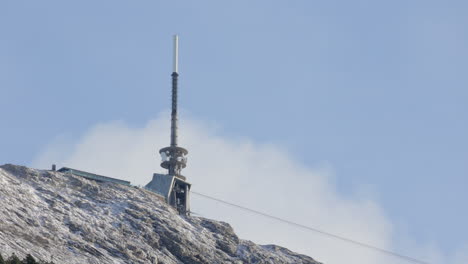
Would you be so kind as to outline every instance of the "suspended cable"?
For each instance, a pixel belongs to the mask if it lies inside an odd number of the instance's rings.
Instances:
[[[399,253],[384,249],[368,244],[342,236],[333,234],[322,230],[297,223],[278,217],[259,211],[252,209],[239,205],[217,198],[196,192],[192,191],[190,192],[201,197],[215,201],[252,213],[259,215],[276,220],[283,223],[294,226],[314,232],[326,236],[346,242],[363,247],[369,249],[377,251],[381,253],[402,259],[411,262],[421,264],[430,264],[430,263],[415,258],[400,254]]]

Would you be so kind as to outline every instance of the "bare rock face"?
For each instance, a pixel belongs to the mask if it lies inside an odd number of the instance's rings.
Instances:
[[[14,253],[22,257],[29,253],[37,259],[59,263],[94,263],[98,264],[129,263],[152,263],[156,264],[195,263],[270,263],[320,264],[309,257],[294,253],[284,248],[272,245],[262,246],[238,238],[229,224],[198,217],[181,217],[156,194],[143,189],[110,183],[101,183],[70,175],[57,172],[37,170],[11,164],[0,166],[0,252],[5,256]]]

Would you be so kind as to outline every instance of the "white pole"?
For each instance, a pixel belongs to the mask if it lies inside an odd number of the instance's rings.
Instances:
[[[174,35],[174,53],[173,58],[174,62],[173,67],[173,72],[178,73],[178,35]]]

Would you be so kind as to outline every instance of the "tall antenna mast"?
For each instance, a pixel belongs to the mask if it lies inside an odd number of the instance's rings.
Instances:
[[[178,36],[174,34],[174,38],[173,40],[174,44],[173,57],[173,62],[172,85],[172,101],[171,124],[171,146],[177,146],[177,140],[178,134],[177,136],[178,129],[177,125],[178,121],[177,110],[177,97],[178,93],[177,89],[178,83]]]
[[[172,206],[182,215],[190,215],[190,192],[191,184],[187,182],[185,177],[181,175],[181,170],[186,167],[187,157],[188,151],[184,148],[178,146],[178,117],[177,113],[178,81],[179,74],[178,69],[178,36],[174,34],[173,43],[173,70],[171,75],[172,79],[172,98],[171,125],[170,146],[161,149],[159,152],[162,158],[161,167],[168,170],[167,174],[154,173],[152,181],[144,187],[147,188],[165,197],[167,203]]]
[[[160,150],[160,153],[163,159],[161,166],[166,169],[168,169],[168,174],[173,175],[185,180],[185,178],[180,174],[182,169],[186,167],[186,156],[189,152],[185,149],[178,146],[178,119],[177,110],[178,88],[178,36],[174,34],[173,43],[173,71],[171,75],[172,77],[172,100],[171,123],[171,134],[170,147],[167,147]]]

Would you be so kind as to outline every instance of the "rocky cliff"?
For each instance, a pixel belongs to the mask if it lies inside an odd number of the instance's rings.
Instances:
[[[109,183],[101,183],[76,176],[49,171],[37,170],[15,165],[2,165],[0,169],[0,251],[4,256],[14,253],[22,257],[29,253],[37,259],[58,263],[168,263],[278,263],[319,264],[310,257],[294,253],[282,247],[271,245],[262,246],[238,238],[229,224],[198,217],[181,217],[157,195],[144,189]]]

